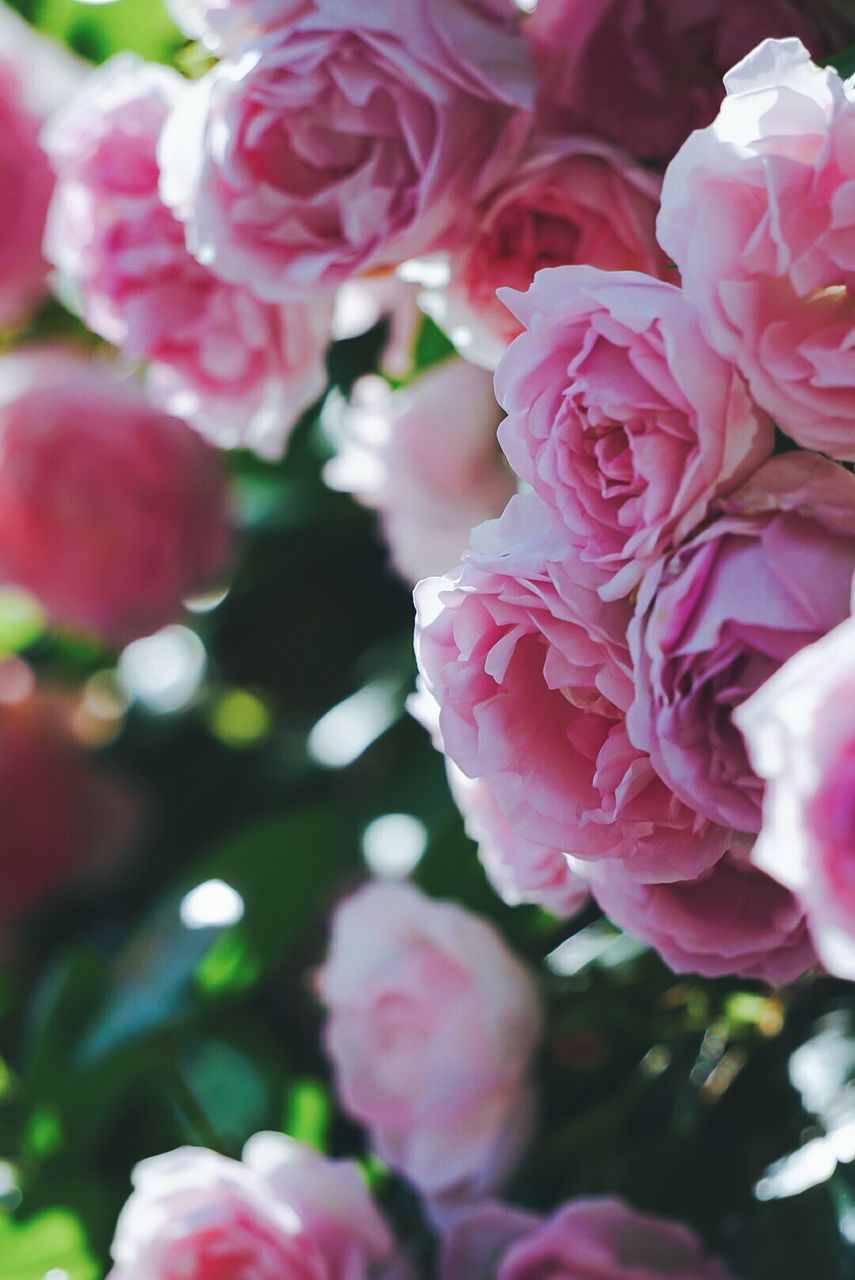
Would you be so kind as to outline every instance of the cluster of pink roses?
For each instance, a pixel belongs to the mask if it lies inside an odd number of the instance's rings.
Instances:
[[[569,265],[539,272],[526,292],[499,291],[522,330],[499,363],[495,389],[507,416],[498,434],[507,459],[530,492],[512,499],[501,519],[477,529],[457,571],[418,587],[417,651],[441,746],[472,785],[456,788],[474,834],[483,826],[492,845],[497,817],[511,831],[501,892],[550,906],[561,875],[570,889],[582,878],[611,918],[653,945],[676,971],[741,975],[786,984],[821,958],[830,969],[852,977],[855,931],[852,720],[845,709],[852,665],[844,660],[855,553],[855,476],[841,463],[855,459],[853,334],[855,211],[848,140],[855,129],[855,95],[834,70],[818,68],[799,39],[767,40],[725,77],[727,96],[715,121],[691,135],[666,171],[657,235],[679,270],[682,287],[643,274]]]
[[[341,904],[334,918],[330,951],[317,977],[317,990],[329,1009],[325,1036],[344,1110],[367,1127],[372,1149],[424,1196],[427,1215],[439,1234],[438,1280],[534,1280],[548,1273],[574,1280],[730,1280],[724,1265],[706,1255],[694,1234],[683,1226],[638,1212],[614,1197],[572,1200],[546,1218],[490,1198],[489,1194],[509,1171],[531,1131],[531,1067],[542,1024],[534,981],[489,924],[451,903],[433,902],[409,885],[374,883]],[[374,1204],[354,1162],[329,1160],[282,1134],[260,1133],[248,1141],[241,1162],[199,1149],[180,1150],[142,1162],[134,1174],[134,1192],[120,1217],[113,1246],[114,1280],[413,1280],[417,1272]]]

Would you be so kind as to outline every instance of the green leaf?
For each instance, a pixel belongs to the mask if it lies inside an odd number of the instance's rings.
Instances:
[[[40,1280],[53,1271],[62,1271],[69,1280],[97,1280],[98,1268],[88,1251],[84,1233],[76,1217],[65,1209],[52,1209],[41,1213],[23,1222],[19,1222],[8,1216],[0,1217],[0,1280]]]
[[[80,55],[100,63],[119,51],[129,50],[147,59],[171,62],[184,40],[169,17],[162,0],[118,0],[110,4],[82,4],[77,0],[36,0],[30,18],[40,30],[61,40]]]

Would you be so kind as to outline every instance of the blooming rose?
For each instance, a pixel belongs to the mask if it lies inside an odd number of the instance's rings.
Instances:
[[[855,459],[855,315],[850,297],[855,286],[855,171],[850,140],[855,132],[855,99],[835,71],[814,66],[798,40],[766,41],[726,77],[728,96],[714,125],[690,138],[667,172],[658,227],[661,242],[680,267],[686,292],[699,306],[711,344],[739,365],[759,403],[802,445],[845,459]]]
[[[57,689],[36,690],[34,678],[24,663],[8,659],[0,665],[0,809],[3,815],[3,838],[0,844],[0,919],[4,924],[39,904],[47,895],[73,881],[86,879],[112,865],[133,840],[141,817],[137,796],[122,781],[100,769],[74,739],[70,730],[71,701]]]
[[[728,1280],[728,1272],[722,1263],[704,1254],[700,1241],[686,1226],[637,1211],[615,1197],[571,1200],[542,1224],[511,1245],[502,1258],[497,1271],[497,1280],[582,1280]]]
[[[562,129],[587,129],[613,139],[636,155],[647,159],[666,163],[692,130],[709,124],[722,98],[722,74],[766,36],[801,36],[818,56],[836,51],[853,40],[853,21],[832,18],[833,0],[815,0],[810,17],[796,0],[650,0],[540,0],[526,28],[535,51],[541,79],[541,108],[545,121]]]
[[[441,1241],[441,1254],[439,1268],[440,1280],[467,1280],[495,1275],[496,1266],[502,1255],[512,1243],[539,1227],[543,1220],[540,1216],[491,1199],[454,1205],[442,1213],[438,1222]]]
[[[650,754],[656,771],[680,799],[710,819],[746,832],[760,830],[763,785],[750,768],[741,734],[732,721],[732,710],[758,689],[786,659],[848,616],[851,580],[855,566],[855,476],[830,460],[805,452],[789,452],[767,462],[740,491],[720,503],[720,515],[670,558],[655,565],[642,584],[630,633],[636,693],[627,721],[631,741]]]
[[[470,780],[449,759],[448,772],[451,791],[464,819],[467,835],[478,844],[478,854],[490,881],[499,896],[510,906],[532,903],[562,919],[574,917],[586,904],[589,897],[587,882],[570,867],[563,853],[526,840],[510,825],[496,799],[489,782],[482,778]]]
[[[217,455],[181,421],[154,410],[139,390],[104,365],[68,350],[46,348],[4,356],[0,362],[0,578],[33,592],[57,621],[121,642],[155,630],[175,617],[185,596],[224,571],[231,541],[224,475]]]
[[[619,926],[653,947],[676,973],[694,972],[710,978],[731,974],[762,980],[776,986],[792,982],[816,963],[801,904],[791,893],[748,861],[748,847],[738,841],[726,856],[696,879],[670,884],[640,884],[629,878],[618,862],[604,862],[582,868],[600,908]]]
[[[377,1154],[429,1195],[491,1187],[505,1175],[528,1136],[533,1113],[528,1072],[541,1027],[540,1007],[534,982],[489,924],[452,903],[432,901],[407,884],[375,883],[364,888],[337,909],[329,954],[318,976],[318,989],[329,1011],[324,1039],[336,1072],[337,1092],[346,1111],[368,1127]]]
[[[152,361],[151,385],[157,398],[220,445],[245,444],[266,455],[279,455],[291,426],[326,385],[324,358],[332,310],[327,300],[277,305],[264,304],[242,287],[224,284],[196,262],[185,247],[183,227],[159,199],[156,148],[164,120],[188,89],[186,81],[170,70],[122,53],[93,75],[78,95],[49,125],[45,140],[59,179],[48,222],[45,252],[79,292],[87,324],[132,357]]]
[[[729,833],[700,818],[659,781],[647,755],[629,743],[624,714],[633,694],[624,642],[627,613],[622,603],[604,604],[579,575],[580,568],[562,533],[534,494],[513,499],[502,519],[476,531],[472,548],[454,574],[421,583],[417,590],[416,652],[426,689],[439,705],[439,731],[446,752],[467,777],[486,780],[508,824],[521,840],[588,859],[620,858],[632,876],[644,880],[672,880],[696,875],[722,856],[729,843]]]
[[[855,978],[855,712],[855,619],[849,618],[822,639],[797,653],[733,715],[745,736],[754,768],[766,782],[763,828],[752,854],[755,863],[794,892],[806,911],[813,941],[826,968],[849,980]]]
[[[262,36],[234,61],[223,62],[193,86],[172,116],[161,141],[162,191],[167,202],[187,224],[188,243],[198,258],[224,280],[243,284],[268,302],[315,294],[319,288],[438,247],[461,232],[461,215],[487,186],[497,162],[508,166],[528,125],[532,93],[525,43],[518,31],[462,0],[408,0],[407,5],[325,0],[318,10],[286,30]],[[483,157],[487,139],[490,159],[473,172],[473,157]]]
[[[477,211],[471,236],[446,260],[447,285],[426,292],[422,303],[468,358],[493,369],[509,343],[523,327],[495,292],[501,285],[526,290],[538,269],[581,262],[607,270],[636,270],[677,278],[655,241],[655,222],[660,180],[636,166],[627,156],[609,145],[589,137],[540,138],[523,164],[485,197]],[[440,263],[425,263],[428,284]],[[407,267],[410,275],[417,273],[418,263]]]
[[[676,287],[633,273],[606,272],[578,265],[541,272],[525,295],[502,290],[503,297],[526,330],[511,346],[496,375],[497,396],[509,415],[498,435],[513,468],[560,515],[583,559],[600,573],[600,593],[606,600],[625,596],[637,585],[646,568],[700,525],[716,495],[733,489],[772,452],[772,428],[767,419],[755,409],[739,375],[705,342],[695,310]]]
[[[204,1149],[184,1148],[143,1161],[133,1173],[134,1191],[119,1218],[112,1250],[115,1263],[109,1280],[281,1280],[315,1280],[332,1275],[367,1280],[374,1265],[390,1253],[392,1242],[387,1228],[374,1207],[354,1163],[330,1161],[282,1134],[262,1133],[249,1140],[241,1163]]]
[[[413,582],[427,575],[441,572],[455,563],[468,540],[472,527],[501,512],[515,485],[496,444],[496,430],[500,416],[488,374],[457,359],[438,366],[404,389],[393,391],[381,378],[365,377],[355,386],[350,402],[333,403],[325,415],[325,423],[340,452],[325,470],[325,479],[334,488],[350,492],[381,514],[384,534],[395,565],[403,577]]]

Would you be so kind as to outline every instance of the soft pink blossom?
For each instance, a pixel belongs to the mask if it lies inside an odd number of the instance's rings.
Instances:
[[[448,774],[452,794],[463,817],[467,834],[478,846],[478,854],[490,881],[499,896],[510,906],[531,902],[561,919],[570,919],[588,903],[589,891],[586,881],[571,869],[563,853],[526,840],[509,823],[497,801],[488,780],[467,778],[449,759]]]
[[[44,139],[59,179],[47,227],[46,252],[70,287],[79,293],[86,324],[132,357],[152,362],[149,382],[157,399],[221,446],[246,445],[265,455],[279,455],[295,421],[326,387],[324,359],[332,310],[328,300],[275,305],[262,303],[243,287],[224,284],[196,262],[185,247],[183,227],[159,199],[157,145],[165,119],[189,89],[186,81],[171,70],[122,53],[92,75],[80,93],[51,122]]]
[[[739,373],[713,352],[703,337],[697,313],[677,287],[634,273],[605,272],[581,265],[541,272],[525,294],[502,291],[502,296],[525,330],[505,355],[496,376],[497,396],[509,415],[499,431],[500,441],[514,469],[560,516],[583,560],[600,574],[602,598],[615,599],[629,594],[656,558],[684,540],[704,519],[715,496],[735,488],[771,453],[773,437],[770,421],[754,407]]]
[[[100,877],[127,851],[139,829],[142,814],[138,796],[123,780],[101,768],[72,734],[73,699],[59,687],[37,688],[31,671],[22,661],[6,659],[0,666],[0,810],[3,814],[3,839],[0,843],[0,920],[4,925],[40,904],[47,897],[70,884]]]
[[[488,1199],[454,1205],[442,1211],[438,1222],[441,1244],[438,1272],[439,1280],[474,1280],[479,1277],[493,1276],[501,1258],[511,1244],[537,1229],[543,1221],[540,1215],[525,1211],[495,1200]]]
[[[224,280],[245,285],[268,302],[304,297],[357,275],[439,247],[464,233],[461,217],[492,179],[497,165],[510,166],[527,129],[533,90],[525,43],[516,29],[487,10],[458,0],[409,0],[405,6],[385,0],[354,7],[350,0],[325,0],[316,10],[288,29],[263,35],[232,61],[225,60],[192,87],[166,127],[161,144],[163,197],[187,225],[188,242],[195,255]]]
[[[232,539],[224,473],[218,455],[181,421],[153,408],[139,389],[108,366],[66,349],[42,348],[5,356],[0,361],[0,579],[32,591],[56,621],[121,643],[154,630],[175,618],[186,595],[205,586],[225,570]]]
[[[447,284],[425,292],[423,305],[450,336],[464,356],[493,369],[510,341],[522,330],[521,322],[495,294],[500,285],[526,290],[538,269],[582,262],[608,271],[637,270],[676,280],[677,276],[656,244],[655,228],[660,182],[611,145],[587,136],[540,137],[522,164],[485,196],[478,208],[470,235],[446,260]],[[428,284],[440,264],[427,262],[424,273]]]
[[[280,1133],[261,1133],[250,1139],[240,1162],[201,1148],[184,1148],[143,1161],[133,1172],[134,1192],[119,1217],[112,1251],[115,1264],[109,1280],[231,1280],[252,1276],[254,1280],[315,1280],[334,1275],[353,1280],[366,1280],[391,1252],[392,1238],[372,1202],[354,1163],[330,1161]]]
[[[690,137],[666,173],[658,230],[661,242],[680,268],[686,293],[699,307],[710,343],[740,366],[757,400],[798,443],[843,459],[855,459],[855,314],[851,300],[855,284],[855,161],[851,139],[855,136],[855,95],[834,70],[815,67],[799,40],[766,41],[725,77],[728,95],[714,124]]]
[[[656,771],[679,798],[706,817],[742,831],[759,831],[763,784],[750,767],[741,734],[732,721],[732,711],[760,687],[790,656],[841,622],[849,613],[850,586],[855,565],[855,477],[841,466],[816,454],[788,452],[767,462],[742,489],[721,502],[716,518],[671,556],[651,569],[641,586],[630,636],[635,672],[636,695],[627,720],[631,741],[650,754]]]
[[[756,864],[795,893],[806,912],[811,934],[821,960],[829,970],[847,979],[855,979],[855,619],[849,618],[820,640],[797,653],[733,715],[746,738],[753,767],[766,782],[762,831],[751,856]]]
[[[474,526],[499,514],[514,491],[514,480],[502,457],[495,437],[500,415],[489,374],[460,360],[451,360],[426,373],[405,388],[394,391],[381,378],[369,376],[358,381],[349,401],[334,402],[326,409],[324,422],[339,451],[325,469],[325,478],[331,487],[351,493],[379,513],[394,565],[404,578],[414,582],[425,576],[440,573],[456,563]]]
[[[407,884],[374,883],[344,902],[335,913],[329,954],[318,976],[318,990],[329,1011],[324,1039],[335,1070],[338,1096],[345,1110],[368,1128],[373,1146],[383,1160],[409,1178],[424,1194],[470,1193],[494,1186],[509,1171],[531,1131],[532,1103],[529,1069],[541,1028],[540,1004],[534,981],[489,924],[452,903],[432,901]]]
[[[832,17],[833,0],[815,0],[809,16],[796,0],[625,0],[540,0],[526,28],[537,58],[541,82],[541,113],[549,124],[564,129],[585,129],[610,138],[643,159],[667,162],[692,130],[711,123],[722,97],[721,75],[765,37],[801,36],[818,56],[832,53],[853,41],[853,21]]]
[[[41,243],[52,186],[52,178],[47,158],[37,141],[42,121],[26,107],[18,68],[4,58],[5,49],[0,48],[0,174],[2,178],[2,198],[0,202],[0,326],[9,326],[24,321],[33,306],[46,292],[47,266],[41,252]]]
[[[779,987],[797,979],[817,962],[800,902],[789,891],[748,861],[748,843],[737,842],[726,856],[695,879],[667,884],[640,884],[628,877],[617,861],[585,866],[584,871],[598,904],[617,925],[654,948],[676,973],[698,973],[708,978],[731,975],[762,980]]]
[[[543,1223],[511,1245],[503,1255],[496,1274],[498,1280],[587,1280],[729,1280],[729,1273],[723,1264],[707,1255],[695,1234],[682,1224],[637,1211],[615,1197],[570,1200]]]
[[[628,615],[623,602],[605,604],[584,581],[584,571],[557,525],[534,494],[513,499],[501,520],[481,527],[459,568],[448,577],[425,580],[417,589],[416,651],[425,688],[439,705],[439,731],[445,751],[468,778],[486,780],[507,822],[521,840],[586,859],[617,858],[640,880],[670,880],[694,876],[717,860],[728,846],[729,833],[703,820],[659,781],[647,755],[630,744],[623,721],[633,694],[624,635]]]

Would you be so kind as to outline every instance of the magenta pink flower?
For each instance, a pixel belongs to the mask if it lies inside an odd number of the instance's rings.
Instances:
[[[500,441],[514,469],[559,514],[583,560],[598,572],[602,598],[616,599],[629,594],[655,559],[685,539],[704,519],[715,496],[735,488],[771,453],[772,425],[752,404],[739,374],[712,351],[702,334],[697,313],[677,288],[638,274],[601,271],[581,266],[541,272],[525,295],[502,290],[502,296],[525,329],[504,357],[496,376],[497,396],[509,415],[500,430]]]
[[[642,170],[620,150],[588,136],[539,137],[522,164],[482,200],[469,238],[447,259],[448,284],[427,292],[424,304],[455,342],[464,356],[493,369],[510,341],[523,329],[517,317],[495,295],[500,285],[526,290],[538,269],[582,262],[606,270],[636,270],[677,280],[654,240],[660,183],[657,177]],[[437,264],[431,262],[426,280],[436,272]]]
[[[535,983],[489,924],[452,903],[431,901],[410,885],[377,883],[366,887],[342,904],[334,917],[330,950],[318,978],[318,990],[329,1011],[325,1039],[335,1069],[338,1095],[345,1110],[368,1128],[374,1149],[427,1195],[476,1191],[494,1186],[510,1169],[530,1133],[532,1110],[529,1071],[542,1023]]]
[[[849,979],[855,978],[855,708],[855,620],[849,618],[826,636],[797,653],[733,715],[746,738],[754,769],[766,782],[762,831],[751,856],[756,864],[795,893],[807,915],[812,938],[823,963],[832,972]]]
[[[217,455],[181,421],[155,410],[133,384],[106,366],[68,350],[45,348],[5,356],[0,363],[0,578],[33,592],[56,621],[121,643],[155,630],[179,614],[183,598],[224,572],[232,540],[224,474]]]
[[[446,752],[468,778],[486,780],[507,822],[521,840],[586,859],[617,858],[639,879],[672,880],[695,875],[716,861],[728,846],[729,833],[703,820],[659,781],[647,755],[629,743],[623,719],[632,695],[624,637],[627,613],[623,603],[604,604],[584,581],[584,572],[560,528],[534,495],[513,499],[501,520],[481,527],[459,569],[447,578],[426,580],[417,588],[416,650],[426,690],[439,704],[439,732]]]
[[[794,895],[748,861],[749,846],[740,842],[723,858],[696,879],[667,884],[640,884],[628,877],[618,862],[604,862],[583,867],[597,903],[617,925],[654,948],[676,973],[694,972],[710,978],[732,974],[762,980],[779,987],[797,979],[817,962],[801,905]]]
[[[193,86],[165,129],[161,147],[164,198],[187,225],[188,242],[197,257],[225,281],[243,284],[268,302],[305,296],[350,277],[438,247],[463,234],[461,215],[495,178],[495,167],[512,165],[528,126],[533,90],[525,44],[518,31],[488,9],[457,0],[413,0],[405,5],[326,0],[315,11],[288,29],[262,36],[234,61],[223,62]]]
[[[196,262],[186,249],[183,228],[158,197],[157,139],[170,110],[180,102],[188,85],[178,74],[123,53],[92,75],[74,100],[52,120],[45,140],[59,179],[48,221],[46,253],[80,295],[87,324],[133,358],[151,361],[150,384],[157,399],[221,446],[247,445],[268,456],[281,453],[288,434],[304,409],[320,395],[327,383],[324,362],[331,318],[330,300],[274,305],[261,302],[243,287],[224,284]]]
[[[757,400],[799,444],[844,459],[855,459],[855,327],[851,300],[855,282],[855,257],[851,248],[855,226],[855,169],[850,141],[855,130],[855,99],[835,71],[815,66],[798,40],[766,41],[726,77],[728,95],[715,122],[688,140],[666,174],[658,227],[661,242],[680,268],[686,294],[698,305],[710,343],[742,369]]]
[[[637,1211],[614,1197],[573,1200],[508,1248],[499,1265],[496,1280],[543,1280],[547,1277],[563,1280],[728,1280],[729,1273],[722,1263],[706,1255],[699,1240],[689,1229],[677,1223]]]
[[[40,904],[48,896],[71,883],[93,880],[113,866],[135,839],[142,815],[138,795],[122,780],[101,769],[72,735],[73,699],[57,688],[36,689],[32,674],[22,661],[6,659],[0,666],[0,800],[6,837],[0,844],[0,920],[5,925]]]
[[[496,431],[501,416],[487,372],[455,359],[432,369],[404,388],[392,391],[383,379],[367,376],[356,384],[350,400],[327,408],[323,420],[339,451],[325,470],[325,478],[331,487],[349,492],[379,513],[393,563],[403,577],[413,583],[426,575],[440,573],[456,563],[474,526],[499,514],[515,489],[514,480],[497,446]]]
[[[46,293],[47,266],[41,252],[41,244],[53,182],[47,158],[39,145],[38,138],[41,122],[26,106],[18,68],[5,61],[5,47],[0,54],[0,176],[4,195],[0,204],[0,326],[9,326],[23,321],[36,301]]]
[[[255,1280],[314,1280],[333,1275],[347,1276],[349,1280],[369,1280],[377,1263],[387,1259],[392,1247],[391,1236],[373,1205],[355,1164],[330,1161],[282,1134],[262,1133],[249,1140],[241,1163],[204,1149],[184,1148],[143,1161],[133,1173],[134,1191],[120,1216],[113,1245],[114,1266],[109,1280],[231,1280],[250,1275]]]
[[[759,831],[763,786],[748,762],[743,740],[732,719],[732,711],[760,687],[787,659],[843,620],[849,613],[850,586],[855,568],[855,476],[830,460],[805,452],[790,452],[768,461],[740,491],[721,502],[718,516],[670,558],[654,567],[643,581],[630,634],[637,692],[626,722],[634,745],[649,752],[657,773],[680,799],[711,820],[744,831]]]
[[[722,97],[721,75],[765,37],[800,36],[818,56],[832,53],[853,41],[853,23],[833,15],[837,6],[827,0],[816,0],[809,16],[796,0],[679,0],[540,0],[526,28],[537,58],[541,81],[541,111],[545,121],[561,129],[587,130],[611,138],[640,158],[667,163],[691,131],[711,123]]]

